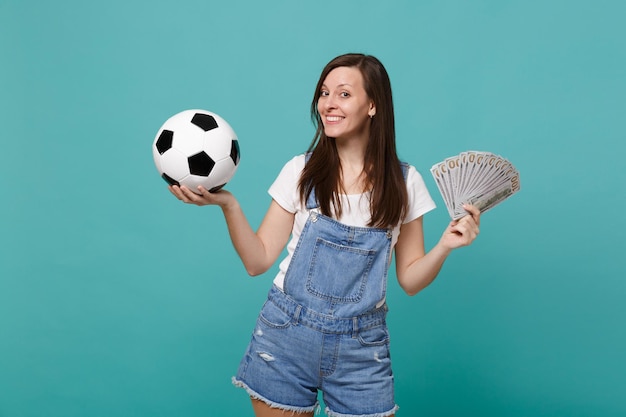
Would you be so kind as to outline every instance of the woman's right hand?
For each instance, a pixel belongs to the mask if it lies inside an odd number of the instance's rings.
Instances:
[[[178,199],[188,204],[193,204],[198,206],[213,205],[217,205],[224,208],[230,203],[234,202],[234,198],[231,193],[223,189],[213,193],[209,192],[205,187],[199,186],[197,194],[187,187],[183,186],[172,185],[167,188]]]

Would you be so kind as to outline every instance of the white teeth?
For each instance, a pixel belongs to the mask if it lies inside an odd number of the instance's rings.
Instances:
[[[341,120],[344,118],[337,116],[329,116],[325,119],[330,122],[336,122]]]

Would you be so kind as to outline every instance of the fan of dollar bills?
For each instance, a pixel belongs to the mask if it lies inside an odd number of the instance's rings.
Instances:
[[[455,156],[447,158],[443,161],[432,166],[431,171],[450,215],[451,219],[459,219],[468,213],[461,206],[467,202],[477,207],[484,213],[520,190],[520,184],[519,173],[509,161],[502,157],[489,152],[475,151],[467,151]]]

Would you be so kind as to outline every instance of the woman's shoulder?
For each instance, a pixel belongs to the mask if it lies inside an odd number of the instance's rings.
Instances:
[[[423,177],[421,173],[412,165],[408,165],[407,169],[406,182],[407,189],[409,200],[409,209],[404,221],[406,223],[415,219],[437,207],[431,197]]]
[[[293,157],[284,164],[281,174],[286,175],[290,177],[299,177],[301,172],[304,168],[306,162],[305,159],[305,154],[300,154]]]
[[[282,207],[289,212],[294,213],[298,210],[299,199],[298,184],[302,170],[305,164],[305,156],[303,154],[294,156],[284,164],[279,174],[275,179],[269,189],[270,196]]]
[[[423,179],[421,173],[419,172],[415,166],[407,162],[401,162],[403,170],[407,184],[414,183],[412,182],[424,180]]]
[[[284,185],[293,183],[298,181],[305,164],[305,154],[301,154],[293,157],[286,162],[283,166],[276,180],[280,183]]]
[[[296,168],[303,169],[306,162],[306,154],[302,153],[304,154],[300,154],[296,155],[290,159],[287,163],[292,165]]]

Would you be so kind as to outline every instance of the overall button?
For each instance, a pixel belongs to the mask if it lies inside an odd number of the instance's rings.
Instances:
[[[312,222],[316,222],[318,219],[318,217],[316,213],[314,211],[311,215],[311,220]]]

